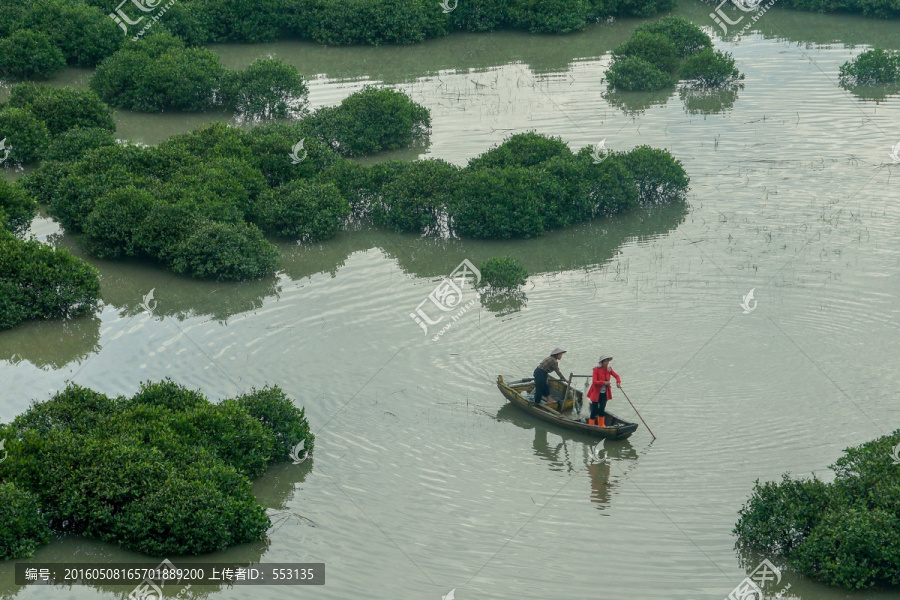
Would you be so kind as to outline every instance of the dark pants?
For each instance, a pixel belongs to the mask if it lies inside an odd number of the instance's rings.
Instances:
[[[535,404],[539,404],[545,396],[549,396],[550,392],[548,381],[548,373],[540,368],[536,368],[533,373],[533,375],[535,382],[535,391],[534,389]]]
[[[606,415],[605,411],[607,400],[603,395],[598,402],[590,402],[590,418],[593,419],[597,417],[605,417]]]

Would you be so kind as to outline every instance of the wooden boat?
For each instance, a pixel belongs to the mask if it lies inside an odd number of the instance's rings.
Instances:
[[[581,417],[574,408],[576,403],[583,404],[583,393],[573,387],[568,389],[568,394],[561,412],[555,410],[566,391],[567,385],[561,381],[553,378],[549,378],[550,396],[558,404],[548,406],[544,403],[537,406],[525,395],[533,391],[535,386],[533,378],[523,379],[506,383],[502,376],[498,376],[497,386],[508,401],[526,412],[538,418],[565,428],[582,432],[597,437],[618,440],[629,438],[639,426],[635,423],[631,423],[617,417],[606,411],[606,427],[587,424],[587,415]]]

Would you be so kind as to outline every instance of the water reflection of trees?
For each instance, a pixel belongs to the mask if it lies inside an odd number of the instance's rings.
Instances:
[[[679,89],[679,95],[684,104],[685,111],[689,114],[709,115],[723,112],[732,108],[738,97],[738,93],[745,86],[739,84],[718,88],[704,87],[685,85]]]
[[[67,320],[56,319],[26,322],[0,334],[0,359],[15,364],[26,361],[41,369],[59,369],[72,362],[80,362],[101,349],[100,342],[100,328],[102,320],[93,314]]]
[[[606,91],[600,95],[610,104],[620,109],[627,115],[633,116],[638,115],[653,106],[661,106],[666,104],[674,92],[674,87],[651,91]]]
[[[598,509],[604,509],[609,506],[614,488],[619,482],[637,463],[638,454],[629,440],[614,441],[597,439],[584,434],[555,427],[527,414],[510,404],[506,404],[497,413],[498,419],[512,423],[521,428],[534,430],[533,448],[535,453],[552,465],[554,469],[563,469],[571,473],[585,468],[591,480],[591,502],[598,504]],[[590,452],[596,448],[599,460],[594,460]],[[554,441],[550,441],[549,433],[554,435]]]

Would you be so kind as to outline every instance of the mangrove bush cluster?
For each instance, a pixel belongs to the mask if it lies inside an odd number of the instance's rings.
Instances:
[[[0,429],[8,457],[0,466],[0,516],[15,509],[14,518],[0,518],[0,559],[29,556],[37,546],[47,542],[50,531],[82,535],[154,556],[204,553],[263,538],[271,522],[251,492],[251,479],[259,477],[271,463],[287,460],[298,443],[311,452],[314,440],[304,413],[278,387],[264,388],[213,404],[204,395],[168,381],[143,384],[134,397],[112,397],[72,384],[47,401],[38,403]]]
[[[670,16],[638,27],[628,40],[612,51],[613,60],[605,76],[611,90],[636,91],[657,90],[675,85],[680,80],[685,80],[694,85],[708,87],[727,85],[743,78],[730,54],[713,49],[711,38],[698,27],[684,18]]]
[[[175,137],[156,147],[121,146],[100,137],[88,139],[74,131],[64,139],[65,147],[47,150],[54,160],[46,160],[19,184],[49,207],[50,214],[70,232],[81,232],[91,253],[101,257],[139,256],[157,259],[177,272],[223,280],[244,280],[274,273],[277,262],[277,249],[264,238],[263,232],[304,241],[316,241],[333,237],[350,214],[350,206],[331,180],[316,176],[344,156],[408,146],[430,126],[429,113],[404,95],[387,89],[365,88],[336,107],[321,109],[306,119],[288,124],[270,124],[244,130],[218,123]]]
[[[880,49],[877,48],[863,52],[854,59],[843,64],[840,68],[840,84],[849,87],[895,83],[900,82],[900,52]]]
[[[71,317],[93,312],[99,304],[100,285],[98,273],[94,268],[65,250],[59,250],[35,240],[22,239],[36,213],[38,203],[23,190],[0,179],[0,330],[7,329],[27,320],[57,317]],[[0,491],[0,496],[8,492]]]
[[[259,59],[243,70],[228,70],[223,67],[217,54],[208,49],[187,47],[181,39],[164,32],[155,32],[135,42],[127,41],[122,48],[100,63],[90,81],[91,88],[105,101],[113,106],[139,111],[154,112],[169,110],[200,111],[218,107],[223,107],[253,116],[276,118],[302,115],[306,107],[308,90],[305,81],[294,67],[274,58]]]
[[[72,144],[88,143],[87,140],[106,140],[114,144],[112,133],[115,129],[110,108],[92,91],[66,88],[39,87],[31,83],[23,83],[12,86],[8,101],[0,105],[0,139],[5,139],[4,146],[9,152],[7,159],[10,163],[29,163],[44,158],[46,153],[57,154],[64,151]]]
[[[826,483],[815,477],[808,479],[793,479],[785,474],[781,482],[757,483],[749,500],[741,510],[735,531],[742,546],[780,555],[795,569],[808,576],[829,584],[850,588],[866,588],[878,585],[897,585],[900,581],[900,496],[900,466],[894,463],[892,455],[900,440],[900,429],[894,433],[850,449],[830,467],[835,473],[834,482]]]
[[[787,8],[823,13],[854,13],[877,18],[900,18],[900,5],[890,0],[779,0],[778,5]]]
[[[270,124],[243,130],[217,123],[173,138],[154,148],[108,145],[87,149],[73,147],[65,160],[47,160],[20,184],[48,206],[51,214],[68,230],[81,233],[90,251],[101,257],[144,256],[159,260],[177,272],[223,280],[243,280],[273,273],[278,254],[263,234],[316,242],[333,237],[353,215],[394,231],[488,239],[525,238],[637,206],[682,200],[690,182],[680,162],[667,152],[643,146],[627,152],[602,154],[589,147],[575,154],[561,140],[531,133],[516,135],[460,168],[441,160],[389,161],[365,167],[343,157],[411,144],[429,124],[428,112],[398,92],[369,88],[348,98],[340,105],[291,124]]]
[[[115,6],[105,0],[23,0],[0,5],[0,75],[19,77],[47,77],[66,66],[93,67],[131,41],[145,41],[144,27],[153,22],[152,34],[166,29],[193,47],[215,42],[269,42],[280,36],[298,37],[330,45],[377,44],[409,44],[459,31],[489,31],[501,28],[523,29],[534,32],[563,33],[585,28],[588,24],[613,17],[647,17],[673,8],[675,0],[446,0],[443,4],[435,0],[180,0],[161,11],[162,0],[150,0],[142,4],[151,11],[143,11],[130,3],[120,6],[122,27],[108,15]]]

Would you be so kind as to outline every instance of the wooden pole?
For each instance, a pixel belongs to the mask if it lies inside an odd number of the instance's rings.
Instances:
[[[641,420],[647,428],[654,440],[657,439],[651,430],[625,392],[623,388],[619,387],[623,394],[631,405]]]

